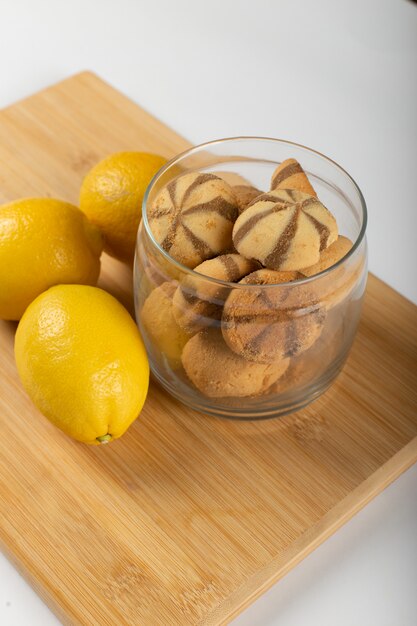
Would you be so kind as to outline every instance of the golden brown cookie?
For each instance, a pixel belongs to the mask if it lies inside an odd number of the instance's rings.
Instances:
[[[230,349],[246,359],[262,363],[269,363],[291,356],[295,356],[311,347],[320,335],[326,315],[325,309],[318,302],[316,293],[309,285],[285,284],[275,287],[274,285],[283,279],[283,273],[266,270],[260,270],[242,279],[239,284],[249,285],[246,289],[234,289],[226,300],[222,317],[222,331],[224,339]],[[286,273],[289,280],[293,280],[290,272]]]
[[[217,171],[212,173],[222,179],[231,186],[238,202],[239,213],[243,211],[255,198],[263,193],[263,192],[258,189],[247,179],[235,172],[227,172]]]
[[[317,278],[316,285],[318,296],[328,310],[332,309],[348,297],[355,287],[364,269],[364,259],[362,255],[354,259],[350,259],[333,270],[325,276]],[[350,250],[353,244],[349,239],[343,236],[339,236],[337,240],[328,248],[321,253],[319,262],[311,267],[300,270],[300,273],[306,276],[312,276],[330,268],[343,258]]]
[[[188,377],[199,391],[208,397],[244,397],[258,395],[268,389],[285,371],[288,366],[289,359],[285,359],[269,364],[254,363],[248,361],[232,352],[225,344],[220,330],[215,328],[209,328],[201,331],[189,340],[183,351],[182,358],[183,367]]]
[[[269,269],[291,271],[307,267],[319,261],[320,253],[337,239],[338,234],[336,220],[330,212],[317,198],[294,190],[275,190],[260,196],[238,217],[233,228],[233,242],[237,251],[245,257],[256,259]]]
[[[250,185],[236,185],[231,187],[235,194],[238,204],[239,214],[243,212],[258,196],[262,195],[263,192],[256,188]]]
[[[304,277],[303,275],[296,271],[277,271],[264,268],[260,268],[247,275],[240,281],[242,284],[259,285],[270,285],[274,284],[279,285],[283,283],[288,283]]]
[[[227,282],[235,282],[259,267],[258,263],[247,259],[238,254],[225,254],[206,261],[196,267],[194,271],[200,273],[202,277],[186,275],[181,282],[174,295],[173,302],[173,314],[178,325],[187,331],[192,333],[206,326],[210,326],[221,318],[223,305],[231,289],[202,278],[206,276]]]
[[[308,178],[303,169],[296,159],[290,158],[282,162],[274,171],[271,180],[271,190],[278,189],[294,189],[310,195],[317,196],[316,192],[310,183]]]
[[[238,185],[251,186],[251,182],[239,174],[235,172],[229,171],[213,171],[212,174],[222,179],[232,187]]]
[[[291,359],[289,367],[283,376],[273,384],[267,392],[269,394],[281,394],[302,388],[317,381],[344,353],[343,345],[347,340],[345,336],[345,327],[343,317],[337,313],[332,312],[326,318],[321,335],[311,348],[298,356]]]
[[[320,279],[318,286],[318,290],[321,299],[328,310],[333,308],[342,303],[351,296],[364,275],[365,265],[365,260],[363,256],[355,261],[337,268],[328,275]]]
[[[337,239],[328,247],[323,250],[320,254],[319,261],[313,265],[299,270],[303,275],[309,277],[319,273],[331,267],[346,255],[352,247],[352,242],[346,237],[339,235]]]
[[[148,214],[149,225],[157,242],[175,259],[188,267],[193,268],[200,263],[231,248],[232,242],[231,235],[234,222],[238,214],[237,200],[230,186],[223,180],[212,174],[194,172],[178,177],[161,190],[152,204]]]
[[[176,367],[180,366],[182,350],[191,336],[178,326],[172,314],[172,299],[177,287],[176,283],[172,282],[166,282],[161,285],[152,291],[144,303],[140,316],[145,330],[157,351],[161,353],[170,361],[171,366]]]

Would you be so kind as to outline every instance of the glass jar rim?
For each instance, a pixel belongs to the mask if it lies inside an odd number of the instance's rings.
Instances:
[[[213,140],[193,146],[171,158],[152,178],[145,192],[142,203],[142,218],[137,237],[137,245],[142,228],[144,228],[147,235],[152,244],[167,262],[183,273],[199,279],[203,279],[218,285],[232,288],[254,289],[308,284],[312,283],[318,279],[330,274],[345,263],[355,252],[363,241],[366,231],[368,216],[366,203],[363,195],[358,185],[351,175],[341,166],[337,162],[318,151],[293,141],[275,138],[258,136],[237,136]],[[314,275],[297,279],[287,283],[274,283],[262,285],[252,284],[243,284],[225,281],[202,274],[184,265],[168,254],[156,240],[149,224],[147,213],[147,203],[150,191],[162,175],[170,168],[184,158],[211,146],[228,142],[238,142],[240,141],[261,141],[288,145],[303,149],[318,156],[333,165],[352,182],[359,196],[362,212],[362,221],[361,228],[350,250],[338,261],[328,268]]]

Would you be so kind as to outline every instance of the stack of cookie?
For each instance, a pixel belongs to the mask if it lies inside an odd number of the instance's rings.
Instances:
[[[269,393],[283,377],[291,362],[299,364],[299,355],[309,351],[321,336],[328,312],[345,297],[354,284],[354,277],[348,282],[331,275],[316,281],[300,281],[332,266],[350,250],[352,242],[339,234],[335,218],[321,202],[301,166],[295,159],[288,159],[279,165],[272,175],[270,191],[264,193],[236,174],[220,172],[216,174],[193,172],[182,175],[171,181],[157,196],[148,212],[148,219],[154,238],[171,257],[195,272],[183,272],[181,280],[165,282],[151,292],[144,304],[141,314],[142,323],[150,339],[174,367],[182,366],[189,379],[200,392],[209,397],[246,397]]]

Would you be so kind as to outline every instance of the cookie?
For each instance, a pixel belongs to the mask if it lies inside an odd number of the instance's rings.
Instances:
[[[269,394],[281,394],[298,390],[317,381],[344,353],[343,347],[347,340],[345,336],[345,325],[343,317],[335,312],[327,315],[321,335],[311,348],[291,360],[288,368],[283,376],[273,384],[267,392]]]
[[[337,268],[329,274],[318,280],[318,290],[322,301],[329,311],[338,305],[345,302],[346,298],[353,297],[353,292],[356,292],[356,288],[360,285],[361,294],[364,287],[364,280],[366,283],[365,264],[365,260],[363,256],[350,263]]]
[[[213,282],[187,274],[183,279],[175,292],[173,300],[173,315],[179,326],[188,332],[193,333],[202,328],[211,325],[221,319],[222,311],[225,300],[230,292],[230,288],[220,286]],[[205,276],[228,282],[236,282],[246,275],[258,268],[258,263],[247,259],[238,254],[226,254],[206,261],[196,267],[194,271]]]
[[[223,180],[212,174],[195,172],[186,174],[175,179],[162,189],[151,205],[148,215],[149,224],[156,241],[175,259],[188,267],[193,268],[205,260],[222,253],[231,248],[233,224],[238,214],[237,200],[230,186]]]
[[[326,315],[325,309],[320,305],[315,292],[309,285],[285,284],[274,286],[286,276],[288,281],[298,278],[298,274],[276,272],[268,270],[260,270],[245,277],[239,283],[249,286],[245,289],[234,289],[227,298],[222,315],[222,332],[226,343],[232,351],[249,360],[261,363],[272,363],[287,357],[298,355],[311,347],[320,335]]]
[[[274,171],[271,180],[271,190],[278,189],[293,189],[310,195],[317,196],[316,192],[310,183],[308,178],[298,161],[292,158],[289,158],[282,162]]]
[[[240,282],[243,284],[260,285],[269,285],[274,284],[279,285],[279,284],[291,282],[298,279],[303,278],[302,274],[296,271],[278,271],[260,268],[244,277]]]
[[[255,198],[263,193],[263,192],[255,187],[250,181],[239,174],[234,172],[225,172],[217,171],[212,173],[220,178],[221,178],[231,186],[237,200],[238,204],[239,213],[243,211]]]
[[[236,250],[245,257],[257,259],[267,268],[275,270],[293,271],[310,266],[319,261],[321,252],[337,239],[338,232],[335,218],[317,198],[295,190],[275,190],[260,196],[238,217],[233,228],[233,243]]]
[[[162,353],[168,360],[171,366],[176,367],[180,366],[182,350],[191,336],[178,326],[172,314],[172,299],[177,287],[176,283],[172,282],[166,282],[161,285],[152,291],[145,301],[142,310],[140,314],[140,318],[146,333],[158,353]]]
[[[349,296],[357,284],[364,269],[364,260],[362,257],[350,260],[323,277],[318,278],[316,282],[318,295],[328,310],[332,309]],[[303,268],[299,273],[309,277],[319,273],[333,266],[345,256],[350,250],[353,244],[347,237],[339,236],[337,240],[321,253],[320,258],[318,263],[307,268]]]
[[[224,343],[220,329],[209,328],[201,331],[189,340],[183,351],[182,362],[186,374],[198,390],[207,397],[217,398],[226,397],[243,397],[259,395],[268,389],[279,377],[283,375],[289,364],[289,358],[269,364],[254,363],[248,361],[231,351]]]
[[[331,267],[346,255],[352,247],[352,242],[346,237],[339,235],[337,239],[328,247],[322,250],[318,262],[311,266],[301,269],[300,272],[305,276],[309,277],[319,273]]]
[[[239,174],[235,172],[229,171],[213,171],[212,174],[222,179],[232,187],[238,185],[248,186],[252,186],[250,181]]]
[[[231,187],[236,197],[238,204],[239,214],[243,212],[258,196],[262,195],[263,192],[256,188],[250,185],[236,185]]]

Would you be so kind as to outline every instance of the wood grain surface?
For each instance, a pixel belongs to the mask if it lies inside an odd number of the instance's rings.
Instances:
[[[284,574],[417,459],[417,308],[371,275],[361,325],[349,361],[334,386],[308,409],[280,419],[255,423],[234,422],[207,417],[184,408],[154,384],[142,415],[125,437],[107,447],[91,448],[72,442],[47,422],[34,408],[19,384],[13,358],[14,323],[0,322],[0,534],[2,548],[65,624],[161,626],[225,624]],[[187,142],[95,76],[83,72],[0,112],[0,201],[31,195],[49,195],[76,202],[82,176],[96,161],[111,152],[126,149],[144,149],[170,156],[188,147]],[[131,270],[105,256],[100,283],[132,309]]]

